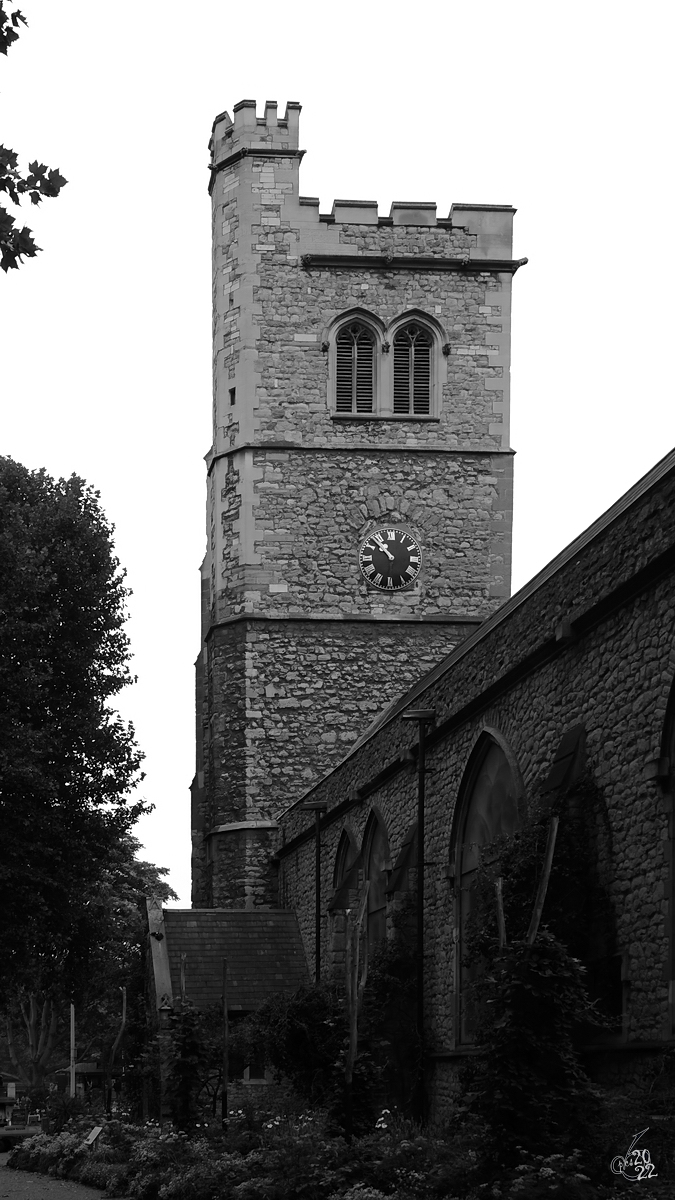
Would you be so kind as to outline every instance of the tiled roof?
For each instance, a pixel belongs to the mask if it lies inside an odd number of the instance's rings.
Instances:
[[[288,911],[191,910],[165,909],[163,913],[174,1003],[181,997],[181,955],[185,954],[186,997],[199,1009],[222,1003],[222,964],[225,957],[228,964],[227,987],[229,1009],[253,1011],[270,995],[277,992],[291,993],[310,981],[296,914]]]

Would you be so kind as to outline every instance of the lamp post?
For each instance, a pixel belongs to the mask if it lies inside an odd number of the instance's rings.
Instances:
[[[160,1127],[170,1118],[170,1108],[167,1093],[167,1081],[170,1051],[170,1021],[174,1010],[170,995],[165,993],[162,997],[158,1009],[159,1032],[160,1078]]]
[[[76,1059],[75,1030],[75,1007],[73,1003],[70,1004],[70,1049],[69,1072],[69,1095],[71,1099],[75,1097],[76,1093],[76,1071],[75,1073]]]
[[[317,801],[300,804],[300,809],[307,811],[314,811],[315,815],[315,982],[320,984],[321,976],[321,852],[320,829],[320,814],[326,811],[328,806],[326,801]]]
[[[424,1101],[424,1061],[423,1057],[424,1037],[424,896],[425,814],[426,726],[435,720],[435,711],[430,709],[409,709],[402,714],[403,720],[416,721],[418,725],[418,792],[417,815],[417,1016],[416,1022],[420,1048],[420,1112],[423,1117]]]

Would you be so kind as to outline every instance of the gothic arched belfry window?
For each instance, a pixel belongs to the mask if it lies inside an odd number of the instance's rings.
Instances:
[[[484,734],[475,749],[466,771],[461,789],[456,819],[455,854],[455,923],[457,938],[455,974],[457,1041],[464,1044],[473,1040],[475,1019],[468,991],[469,986],[479,977],[480,969],[475,963],[468,967],[464,963],[466,933],[472,910],[473,898],[472,891],[482,852],[499,838],[513,834],[520,826],[518,803],[522,788],[517,767],[502,745],[489,734]]]
[[[396,333],[393,344],[394,358],[393,414],[427,415],[431,412],[432,366],[432,338],[429,331],[415,321],[406,325]]]
[[[337,413],[371,413],[374,409],[375,381],[375,338],[373,332],[361,321],[353,321],[339,328],[335,343],[336,353],[335,400]]]

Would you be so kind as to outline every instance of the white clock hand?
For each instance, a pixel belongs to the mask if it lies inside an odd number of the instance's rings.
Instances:
[[[395,560],[394,559],[394,555],[389,551],[387,543],[376,539],[377,548],[388,556],[391,561]]]

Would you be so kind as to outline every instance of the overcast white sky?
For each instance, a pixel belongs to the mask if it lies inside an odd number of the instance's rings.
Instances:
[[[124,5],[99,0],[20,0],[30,26],[0,65],[1,140],[28,159],[58,167],[70,182],[60,197],[24,214],[44,252],[0,280],[2,453],[57,476],[77,472],[99,489],[131,587],[129,630],[138,682],[120,702],[147,756],[143,795],[157,807],[138,827],[147,858],[171,868],[171,883],[189,905],[189,785],[194,769],[193,662],[199,650],[199,566],[204,550],[204,456],[210,441],[211,369],[210,217],[207,144],[213,116],[244,98],[301,103],[301,193],[320,196],[324,212],[336,197],[377,199],[384,214],[393,200],[435,200],[443,217],[454,201],[516,205],[514,256],[530,258],[514,280],[512,444],[515,449],[514,591],[669,450],[675,441],[671,353],[673,320],[672,3],[431,0],[419,5],[343,0],[339,4],[146,0]]]

